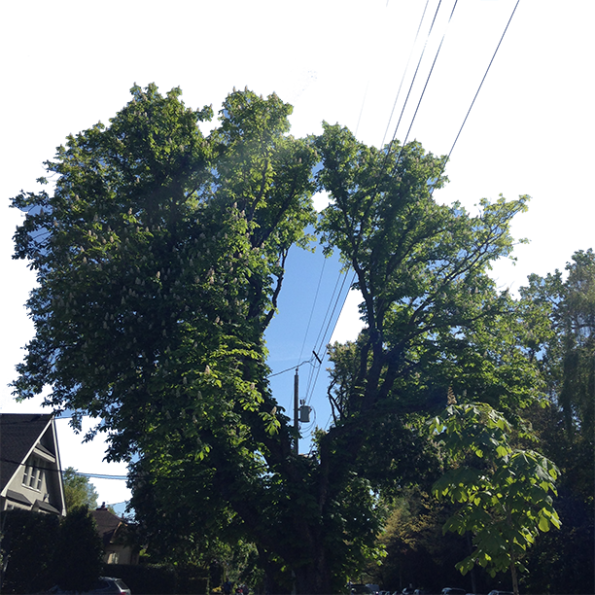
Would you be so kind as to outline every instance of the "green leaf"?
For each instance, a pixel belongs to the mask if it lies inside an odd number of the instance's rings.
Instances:
[[[542,515],[540,515],[538,526],[539,530],[543,532],[546,532],[550,530],[550,522],[546,516]]]

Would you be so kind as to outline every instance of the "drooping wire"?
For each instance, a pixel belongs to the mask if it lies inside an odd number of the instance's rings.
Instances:
[[[329,320],[323,336],[324,342],[324,350],[320,359],[320,363],[316,369],[316,375],[312,384],[308,387],[306,401],[309,404],[313,396],[314,391],[319,375],[322,364],[327,354],[327,342],[326,338],[327,336],[329,341],[335,329],[342,310],[346,301],[348,291],[342,301],[341,308],[338,315],[335,318],[335,312],[342,294],[343,294],[345,284],[349,271],[346,271],[342,283],[341,288],[337,294],[335,302],[331,316]],[[354,272],[349,287],[352,286],[356,276]],[[333,327],[330,334],[328,333],[331,322],[334,320]]]
[[[366,100],[369,84],[369,80],[368,80],[364,94],[364,95],[361,106],[355,131],[355,136],[357,136],[358,131]]]

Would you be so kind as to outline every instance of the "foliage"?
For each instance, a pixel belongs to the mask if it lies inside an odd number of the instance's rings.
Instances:
[[[587,505],[574,493],[564,487],[560,487],[556,505],[562,524],[560,531],[546,533],[536,544],[527,557],[528,576],[524,580],[524,591],[530,593],[572,593],[581,594],[594,592],[595,583],[595,525],[593,519],[593,509]]]
[[[521,307],[505,293],[498,293],[488,273],[492,261],[509,256],[513,247],[508,225],[515,214],[526,210],[527,196],[508,202],[501,197],[496,203],[481,201],[479,215],[471,216],[459,204],[441,205],[432,198],[428,184],[437,189],[445,182],[441,175],[443,161],[425,152],[417,142],[401,147],[397,143],[380,151],[359,144],[347,130],[327,125],[319,145],[325,167],[318,173],[319,181],[336,200],[324,211],[320,227],[327,251],[338,247],[347,266],[355,270],[355,285],[362,293],[361,313],[367,328],[358,341],[357,353],[351,357],[357,368],[350,379],[337,378],[349,402],[349,410],[343,397],[338,412],[345,409],[351,419],[381,402],[399,403],[401,409],[421,410],[442,403],[448,388],[511,410],[534,398],[537,372],[527,359],[528,339],[521,322]]]
[[[595,254],[592,250],[576,252],[566,267],[567,279],[558,271],[543,278],[533,274],[529,279],[529,286],[523,290],[526,297],[542,304],[548,309],[552,334],[540,362],[545,377],[552,407],[560,413],[562,424],[552,420],[544,426],[546,448],[550,449],[551,455],[563,468],[567,479],[591,507],[593,502],[593,485],[595,481],[592,458],[595,447],[595,397]]]
[[[354,440],[359,428],[372,428],[372,419],[393,415],[413,436],[420,435],[423,417],[443,403],[449,386],[456,388],[468,402],[485,401],[515,416],[536,397],[541,384],[534,358],[547,329],[540,311],[530,300],[515,302],[507,293],[498,293],[487,273],[491,261],[510,254],[513,245],[507,228],[514,214],[525,209],[526,197],[508,203],[502,198],[494,204],[482,201],[480,214],[472,218],[458,203],[448,207],[434,202],[428,190],[428,179],[435,187],[441,184],[439,163],[415,144],[378,151],[359,145],[346,129],[327,126],[321,151],[325,164],[318,176],[336,200],[325,210],[320,227],[328,248],[338,247],[346,264],[355,270],[356,286],[364,295],[361,310],[366,327],[355,344],[334,347],[331,395],[337,430],[348,434],[347,457],[363,452],[364,437]],[[394,451],[385,448],[385,479],[390,480],[391,461]],[[469,488],[481,489],[480,477],[469,478]],[[406,465],[396,463],[402,484]]]
[[[444,585],[457,585],[461,583],[460,573],[455,569],[455,563],[468,553],[466,540],[456,535],[442,535],[442,528],[447,518],[452,511],[450,505],[443,503],[439,505],[431,495],[407,489],[394,503],[384,531],[379,537],[380,542],[385,546],[387,555],[375,574],[378,583],[386,589],[400,591],[411,584],[437,594]],[[487,589],[469,589],[470,592],[487,592]]]
[[[455,531],[462,535],[468,531],[473,532],[474,551],[456,566],[465,574],[476,564],[488,568],[491,575],[509,568],[513,571],[513,589],[518,592],[515,567],[523,568],[521,560],[539,533],[549,531],[552,526],[560,528],[559,517],[553,506],[552,494],[556,495],[555,482],[559,473],[556,466],[544,456],[534,451],[514,449],[510,446],[511,427],[504,417],[486,404],[452,405],[447,408],[443,415],[434,419],[429,428],[441,445],[452,468],[433,486],[435,495],[463,504],[446,524],[443,531]]]
[[[595,390],[595,253],[591,249],[575,253],[566,267],[567,277],[565,281],[561,272],[557,270],[543,278],[533,274],[529,279],[529,286],[523,289],[525,295],[548,306],[553,334],[543,358],[543,365],[548,378],[550,392],[564,413],[566,426],[571,436],[576,432],[586,437],[593,437],[595,406],[593,396]]]
[[[595,592],[595,554],[593,492],[593,450],[588,440],[575,430],[569,435],[564,413],[560,410],[553,395],[548,407],[534,407],[525,413],[539,439],[542,450],[561,470],[558,486],[559,497],[555,501],[562,525],[560,530],[544,535],[531,550],[527,558],[529,576],[523,579],[526,592],[545,592],[586,593]]]
[[[522,295],[540,305],[550,304],[553,332],[545,345],[545,357],[536,361],[546,382],[549,406],[544,408],[535,403],[526,408],[523,412],[527,427],[537,436],[540,452],[556,463],[562,472],[556,509],[559,513],[561,527],[559,531],[543,533],[522,558],[530,573],[521,576],[520,583],[527,594],[554,595],[562,590],[579,591],[589,588],[591,577],[588,570],[590,563],[583,560],[583,554],[592,551],[591,537],[592,513],[583,508],[578,513],[579,499],[588,507],[593,499],[593,469],[592,444],[585,437],[593,426],[585,423],[569,426],[566,417],[559,412],[558,406],[568,409],[568,404],[556,399],[564,385],[564,346],[572,343],[561,341],[568,328],[573,331],[575,345],[586,345],[593,332],[584,333],[585,325],[589,320],[589,308],[585,302],[589,295],[587,289],[593,281],[593,268],[587,263],[593,261],[593,251],[589,249],[583,259],[580,252],[572,254],[576,262],[567,263],[567,271],[576,271],[580,266],[582,273],[569,274],[565,284],[558,270],[544,281],[537,275],[528,276],[528,285],[519,288]],[[431,560],[420,561],[425,571],[415,574],[417,556],[443,540],[436,539],[427,541],[415,531],[410,519],[402,516],[401,506],[389,518],[386,533],[379,539],[386,544],[388,555],[378,575],[385,580],[398,575],[399,565],[406,558],[406,568],[413,571],[412,576],[445,575],[444,571],[431,572]],[[535,444],[535,437],[514,432],[508,438],[510,446],[519,450]],[[491,465],[468,452],[464,459],[464,464],[489,470]],[[582,302],[580,313],[575,307],[571,316],[568,295]],[[535,346],[529,345],[528,354],[532,361],[536,353]],[[447,552],[438,552],[438,561],[447,560]],[[579,421],[584,414],[575,408],[575,420]],[[574,332],[582,324],[583,333]],[[414,517],[416,523],[424,523],[421,518]],[[570,509],[567,501],[575,502]],[[446,525],[444,520],[435,526]],[[564,319],[571,321],[565,327]]]
[[[60,587],[67,590],[83,591],[90,589],[101,574],[103,566],[103,545],[94,521],[87,508],[84,506],[70,510],[61,523],[59,538],[55,553],[55,578]]]
[[[51,386],[46,403],[56,409],[75,410],[75,426],[84,412],[102,420],[97,428],[109,436],[109,458],[131,460],[132,502],[149,543],[177,548],[176,555],[191,557],[222,542],[255,543],[261,564],[281,587],[303,593],[333,593],[382,551],[375,542],[386,516],[378,492],[391,493],[437,471],[436,459],[422,432],[424,419],[442,405],[448,385],[512,413],[533,400],[540,382],[530,355],[537,348],[522,320],[531,307],[497,291],[488,274],[491,262],[511,254],[510,220],[526,207],[527,199],[482,201],[478,215],[470,215],[459,205],[439,205],[430,192],[444,183],[444,160],[424,151],[419,143],[368,148],[342,127],[325,125],[322,136],[297,140],[288,134],[290,107],[274,95],[264,99],[247,90],[227,96],[216,127],[205,137],[199,127],[213,116],[210,108],[195,111],[184,106],[177,88],[163,97],[154,86],[132,89],[132,100],[105,126],[101,124],[70,138],[47,168],[56,178],[53,192],[21,193],[12,203],[28,214],[15,236],[16,257],[29,259],[39,281],[28,302],[36,330],[14,388],[18,397],[28,398]],[[310,456],[296,456],[291,447],[296,433],[268,388],[264,332],[276,309],[290,246],[308,247],[307,226],[316,222],[310,198],[315,189],[328,191],[332,199],[315,227],[327,253],[337,248],[363,296],[361,312],[367,326],[355,343],[334,347],[331,395],[336,421],[327,431],[319,431]],[[385,424],[386,434],[376,435],[378,424]]]

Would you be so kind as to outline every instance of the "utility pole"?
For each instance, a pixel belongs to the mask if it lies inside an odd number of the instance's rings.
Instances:
[[[294,379],[294,425],[295,435],[294,452],[296,455],[299,454],[299,447],[298,443],[299,439],[299,421],[298,417],[299,411],[299,382],[298,367],[296,367]]]

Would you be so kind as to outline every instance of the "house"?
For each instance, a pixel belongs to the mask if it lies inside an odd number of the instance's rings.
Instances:
[[[66,511],[56,428],[52,414],[12,414],[0,413],[0,511],[12,509],[22,509],[65,516]]]
[[[105,553],[104,562],[108,564],[138,564],[138,549],[134,544],[134,527],[130,525],[123,519],[119,517],[108,509],[103,502],[103,505],[90,513],[95,520],[97,529],[102,539]]]
[[[51,414],[8,414],[0,413],[0,510],[21,509],[62,516],[66,516],[66,509],[55,421]],[[115,564],[138,564],[138,548],[132,545],[133,527],[103,506],[91,512],[105,548],[105,562]]]

